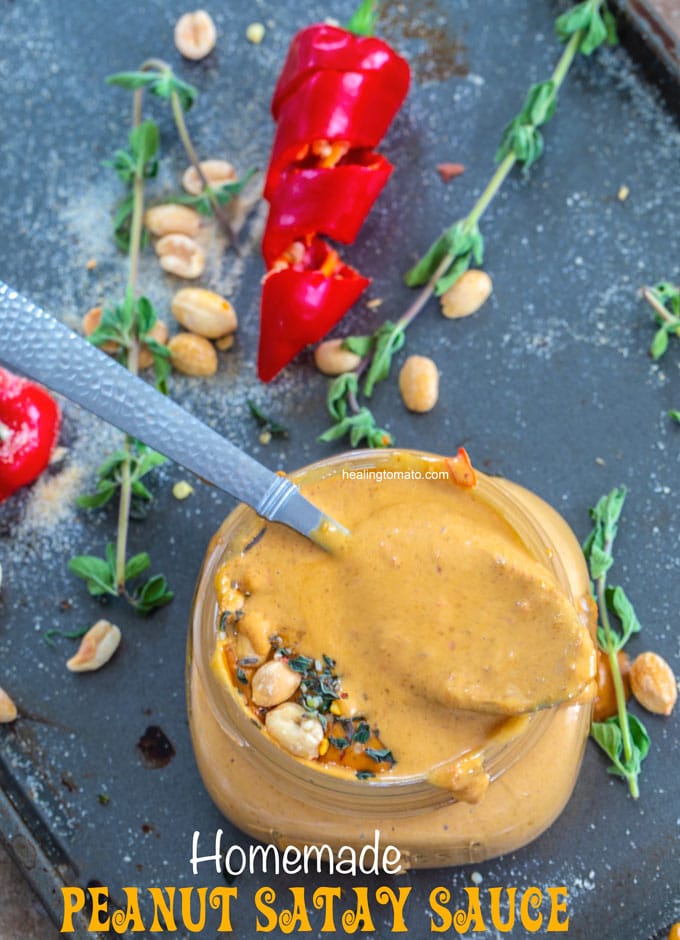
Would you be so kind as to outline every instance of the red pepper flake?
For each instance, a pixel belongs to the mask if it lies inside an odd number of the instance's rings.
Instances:
[[[4,500],[19,488],[34,481],[48,465],[59,431],[61,417],[58,405],[44,388],[0,368],[0,501]]]
[[[444,458],[444,462],[452,482],[457,485],[466,488],[471,488],[475,487],[477,482],[476,475],[471,463],[469,456],[462,446],[454,457],[448,457]]]
[[[463,174],[465,170],[464,164],[449,162],[445,162],[437,165],[436,169],[443,183],[447,183],[451,180]]]

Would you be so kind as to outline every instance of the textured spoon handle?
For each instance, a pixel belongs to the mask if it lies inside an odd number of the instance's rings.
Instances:
[[[0,362],[38,381],[155,449],[182,466],[252,507],[264,518],[285,523],[305,535],[314,537],[315,531],[334,523],[303,497],[292,483],[260,464],[150,385],[132,374],[114,360],[0,281]]]

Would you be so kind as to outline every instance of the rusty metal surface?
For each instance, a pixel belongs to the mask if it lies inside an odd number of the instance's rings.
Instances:
[[[626,47],[578,62],[563,89],[556,118],[546,130],[547,154],[526,179],[514,175],[483,224],[495,294],[483,312],[466,322],[444,323],[433,305],[409,331],[408,351],[433,356],[442,369],[441,400],[435,412],[416,419],[400,410],[393,384],[375,394],[375,413],[402,445],[446,452],[464,442],[481,468],[523,482],[557,505],[581,538],[588,529],[587,508],[607,489],[624,482],[631,490],[617,547],[616,568],[645,625],[636,649],[655,648],[680,671],[676,624],[680,600],[677,483],[680,441],[665,412],[680,405],[680,376],[673,350],[659,367],[646,354],[654,326],[636,294],[640,284],[679,277],[677,223],[669,208],[678,205],[678,126]],[[86,514],[73,508],[74,495],[93,486],[94,467],[119,438],[102,424],[67,405],[62,438],[69,455],[47,477],[55,491],[26,491],[0,507],[0,558],[5,576],[0,602],[0,683],[17,700],[22,716],[13,728],[0,728],[0,761],[10,786],[24,795],[65,854],[79,884],[101,882],[120,900],[122,886],[223,884],[206,869],[194,880],[188,862],[194,828],[207,839],[222,825],[227,843],[249,843],[213,809],[193,764],[184,703],[184,646],[193,587],[204,548],[231,503],[197,482],[194,497],[179,504],[170,492],[181,471],[167,466],[156,476],[154,506],[146,521],[132,526],[131,548],[150,550],[154,571],[165,571],[176,600],[146,621],[116,604],[104,610],[123,629],[123,642],[113,661],[97,676],[73,676],[64,669],[73,643],[44,644],[47,628],[71,630],[93,622],[102,612],[65,567],[70,554],[101,551],[115,529],[114,513]],[[268,26],[265,41],[256,49],[243,40],[255,7],[241,2],[214,11],[221,37],[216,55],[196,67],[181,62],[172,47],[172,25],[184,8],[180,1],[108,4],[87,0],[67,6],[43,0],[0,5],[2,99],[5,133],[0,179],[0,276],[72,326],[89,306],[121,294],[126,266],[111,244],[110,218],[121,188],[101,164],[126,138],[129,98],[103,83],[110,72],[134,67],[151,54],[164,55],[202,94],[190,118],[202,156],[229,156],[240,169],[265,164],[271,139],[268,98],[292,32],[330,12],[311,0],[258,3],[256,16]],[[500,130],[520,106],[527,84],[549,74],[559,53],[551,32],[557,5],[529,0],[429,0],[388,5],[385,32],[415,65],[416,83],[382,148],[396,166],[395,175],[347,257],[374,277],[371,297],[384,299],[378,312],[359,305],[346,326],[360,332],[403,310],[411,298],[400,275],[441,229],[469,207],[489,176]],[[645,765],[640,802],[634,805],[591,746],[573,798],[559,821],[532,846],[504,858],[461,869],[410,873],[398,881],[413,888],[407,912],[411,936],[429,936],[428,893],[434,885],[447,884],[458,898],[469,885],[568,885],[572,940],[652,938],[680,915],[678,724],[649,717],[653,749]],[[209,382],[175,378],[172,395],[272,468],[300,466],[329,452],[315,437],[325,427],[324,382],[305,355],[268,389],[254,375],[260,276],[257,216],[244,234],[245,258],[211,252],[207,279],[231,298],[241,318],[236,350],[221,356],[220,374]],[[153,106],[163,134],[163,162],[153,195],[175,190],[184,163],[165,110]],[[245,404],[249,396],[292,428],[288,440],[262,446]],[[140,275],[146,291],[165,312],[176,283],[160,273],[152,254],[146,254]],[[237,880],[242,900],[235,936],[250,936],[254,921],[252,898],[262,874]],[[161,766],[151,767],[137,744],[157,738],[160,728],[175,755]],[[464,176],[443,188],[433,167],[450,159],[466,164]],[[268,878],[283,898],[296,879]],[[342,1],[332,12],[346,18],[353,4]],[[334,877],[346,893],[358,882]],[[624,183],[631,193],[625,203],[616,198]],[[374,936],[390,935],[382,920]]]

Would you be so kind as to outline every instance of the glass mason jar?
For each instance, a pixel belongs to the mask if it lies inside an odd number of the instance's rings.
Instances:
[[[196,588],[188,650],[187,680],[190,729],[199,771],[215,804],[237,827],[258,839],[280,847],[315,845],[364,847],[378,829],[400,850],[403,867],[436,867],[477,862],[517,849],[539,836],[561,813],[575,785],[591,721],[591,703],[578,701],[536,711],[517,723],[515,732],[482,752],[483,767],[491,780],[484,798],[474,805],[457,800],[450,791],[432,783],[432,773],[392,779],[361,780],[329,773],[294,758],[271,740],[231,687],[226,674],[218,675],[210,664],[218,641],[219,616],[214,580],[218,568],[227,559],[239,555],[263,526],[251,509],[240,505],[224,522],[209,545]],[[491,478],[477,471],[477,492],[512,527],[533,556],[551,572],[585,624],[594,632],[587,569],[577,540],[562,517],[536,495],[505,479]],[[380,450],[337,455],[290,474],[293,481],[303,484],[341,474],[344,469],[389,469],[400,456],[441,464],[441,458],[416,452]]]

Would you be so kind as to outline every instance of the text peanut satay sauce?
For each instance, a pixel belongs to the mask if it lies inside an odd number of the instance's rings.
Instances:
[[[589,629],[588,578],[580,549],[565,522],[541,500],[512,484],[478,475],[476,487],[459,486],[448,476],[443,459],[396,451],[342,456],[295,475],[307,497],[350,529],[351,537],[342,549],[328,554],[286,527],[263,524],[243,507],[225,523],[209,551],[196,598],[189,687],[192,736],[201,775],[217,804],[235,824],[258,838],[280,844],[361,844],[377,827],[399,847],[406,865],[421,866],[465,863],[522,846],[553,822],[572,790],[588,730],[595,657]]]

